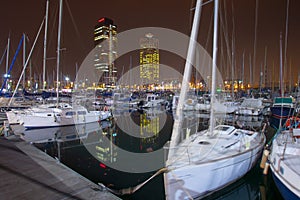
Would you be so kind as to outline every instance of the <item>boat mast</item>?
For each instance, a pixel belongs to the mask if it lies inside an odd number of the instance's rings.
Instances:
[[[12,97],[14,97],[18,89],[18,87],[21,81],[21,79],[24,73],[25,73],[26,67],[30,59],[35,46],[38,38],[43,26],[44,22],[45,19],[44,18],[39,28],[38,32],[34,41],[31,49],[29,53],[26,61],[23,67],[23,69],[21,73],[20,77],[18,81],[15,89],[13,93]],[[10,106],[12,102],[12,99],[14,98],[11,98],[8,104],[8,106]],[[14,63],[14,62],[16,55],[15,56],[13,62],[11,65],[11,68]],[[22,36],[22,40],[25,40],[24,35]],[[10,69],[9,74],[11,70],[12,69]],[[20,45],[21,43],[20,41]],[[19,50],[19,47],[18,48]],[[3,86],[2,87],[3,89]]]
[[[9,35],[7,44],[7,48],[6,61],[6,71],[5,75],[8,76],[8,70],[9,64],[9,60],[10,46],[10,32]],[[7,91],[7,81],[5,87],[6,89]]]
[[[296,96],[300,97],[300,72],[298,72],[298,79],[297,83],[298,87],[298,95]]]
[[[182,117],[183,113],[182,112],[185,99],[186,99],[187,93],[189,89],[189,83],[191,74],[192,66],[192,62],[193,58],[194,58],[197,41],[198,32],[200,21],[202,2],[202,0],[197,0],[192,29],[188,47],[187,58],[185,64],[184,72],[182,82],[180,94],[176,111],[176,116],[174,122],[171,140],[168,160],[173,157],[173,149],[179,142],[182,124]]]
[[[253,69],[251,65],[250,67],[252,68],[251,74],[252,72],[251,86],[253,89],[253,85],[255,80],[253,82],[253,75],[255,75],[256,61],[256,56],[257,40],[257,34],[258,18],[258,8],[259,4],[258,0],[256,0],[255,13],[255,23],[254,40],[253,57],[253,63],[252,61]]]
[[[24,32],[23,34],[24,39],[23,42],[23,68],[25,66],[26,58],[26,38],[25,40],[26,36]],[[24,72],[23,77],[23,89],[25,89],[25,77],[26,79],[25,75],[26,77],[26,72]]]
[[[231,56],[231,82],[232,80],[231,87],[232,98],[234,98],[234,83],[235,73],[234,73],[236,69],[235,62],[235,26],[234,15],[234,11],[233,2],[232,5],[232,39]],[[215,26],[214,28],[216,28]],[[215,21],[214,22],[215,24]]]
[[[284,91],[283,80],[283,71],[282,67],[283,69],[282,52],[282,33],[280,33],[280,87],[281,97],[285,96],[284,95]]]
[[[58,108],[59,100],[59,76],[60,54],[61,49],[60,45],[61,37],[61,33],[62,17],[62,0],[60,0],[59,14],[59,18],[58,33],[57,51],[57,69],[56,76],[57,86],[56,84],[57,88],[56,90],[57,94],[57,106]]]
[[[267,46],[265,46],[265,52],[264,61],[263,74],[263,78],[264,76],[263,81],[263,87],[266,88],[267,82],[266,78],[267,80]]]
[[[289,0],[287,0],[286,14],[285,29],[285,34],[284,49],[284,61],[283,65],[284,69],[283,76],[284,80],[286,78],[288,73],[287,72],[288,67],[287,66],[287,53],[288,37],[288,29],[289,13]],[[291,79],[291,78],[292,77],[288,78]],[[285,85],[284,86],[285,88]]]
[[[245,84],[244,80],[245,80],[244,76],[245,64],[245,50],[243,51],[242,62],[242,66],[241,81],[244,88],[245,88]]]
[[[249,54],[249,71],[250,79],[249,77],[250,81],[249,79],[250,86],[249,89],[251,90],[253,87],[253,74],[252,65],[251,54]]]
[[[4,81],[0,90],[0,92],[1,94],[5,86],[7,87],[7,80],[8,80],[10,76],[10,72],[12,71],[12,68],[17,58],[18,54],[20,50],[24,39],[24,35],[23,34],[19,43],[16,51],[12,60],[12,63],[11,63],[9,68],[5,76]],[[16,92],[17,88],[13,91]],[[22,75],[21,75],[19,80],[21,79]],[[11,99],[12,101],[12,98]]]
[[[216,88],[216,77],[217,59],[217,49],[218,31],[218,10],[219,0],[215,0],[214,11],[214,25],[213,44],[213,49],[212,68],[212,73],[211,75],[212,79],[211,98],[210,120],[210,124],[209,129],[211,135],[215,125],[214,112],[214,104],[216,100],[215,94]]]
[[[45,79],[46,71],[46,58],[47,42],[48,22],[48,18],[49,4],[49,0],[47,0],[46,5],[45,24],[44,41],[44,46],[43,63],[43,81],[42,85],[43,83],[42,89],[45,90],[46,88],[46,77]]]

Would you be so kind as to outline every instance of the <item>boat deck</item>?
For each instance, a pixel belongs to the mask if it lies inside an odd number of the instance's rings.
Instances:
[[[289,166],[291,170],[298,175],[299,178],[300,176],[300,157],[299,155],[295,155],[287,154],[284,156],[284,162],[287,163],[285,164]]]
[[[0,139],[0,173],[1,179],[0,186],[1,190],[0,195],[0,199],[4,199],[8,200],[13,199],[42,199],[46,200],[63,199],[104,199],[108,200],[119,199],[119,198],[106,191],[102,191],[102,188],[83,177],[60,163],[48,155],[29,144],[14,137],[11,141],[1,136]]]
[[[179,146],[175,148],[175,153],[176,157],[168,163],[175,167],[175,168],[188,165],[189,164],[196,164],[212,162],[230,157],[233,157],[247,152],[252,151],[260,146],[262,147],[264,143],[264,137],[258,133],[253,133],[252,135],[248,135],[241,130],[237,130],[237,132],[231,136],[227,135],[220,135],[216,137],[211,137],[205,133],[205,134],[200,133],[190,136],[190,138],[184,141]]]

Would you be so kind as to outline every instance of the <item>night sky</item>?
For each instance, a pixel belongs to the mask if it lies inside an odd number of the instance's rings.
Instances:
[[[118,27],[118,32],[140,27],[162,27],[172,29],[180,32],[189,35],[193,13],[190,8],[195,6],[195,0],[153,0],[149,1],[139,0],[130,0],[126,1],[114,0],[105,1],[99,0],[74,1],[64,0],[64,13],[62,31],[62,42],[61,47],[67,49],[62,54],[61,64],[62,73],[74,79],[76,62],[80,65],[84,58],[93,49],[93,31],[98,19],[102,17],[111,18]],[[254,46],[256,1],[258,2],[256,56],[254,74],[254,82],[258,84],[260,67],[264,63],[265,51],[267,47],[267,65],[268,77],[271,78],[272,70],[277,80],[279,75],[279,45],[280,31],[283,36],[283,47],[285,42],[285,25],[287,0],[220,0],[220,14],[223,21],[227,20],[227,32],[230,45],[233,37],[235,44],[235,73],[240,75],[243,51],[245,56],[245,79],[249,81],[249,56],[253,62]],[[11,40],[10,59],[12,59],[23,31],[28,35],[27,52],[31,46],[45,13],[46,0],[31,0],[19,1],[3,1],[0,10],[0,55],[1,57],[6,47],[8,35],[10,34]],[[299,73],[300,59],[299,53],[300,41],[300,0],[290,0],[287,45],[287,66],[285,70],[285,80],[292,80],[296,82]],[[48,58],[54,58],[56,54],[58,18],[58,0],[50,0],[48,42]],[[209,31],[210,21],[213,11],[213,3],[203,7],[198,41],[204,46],[208,42],[207,51],[211,52],[212,35]],[[32,57],[33,71],[38,74],[42,72],[43,38],[43,30]],[[163,51],[160,58],[162,63],[181,71],[184,65],[184,60],[169,55]],[[228,78],[231,68],[221,56],[221,49],[219,45],[219,64],[225,70],[223,78]],[[21,51],[11,76],[18,78],[21,71],[22,56]],[[47,64],[48,73],[52,73],[56,66],[56,59],[48,59]],[[129,66],[128,58],[120,58],[117,62],[117,68]],[[5,59],[0,66],[0,73],[4,75],[5,67]],[[133,57],[133,66],[138,64],[138,57]],[[224,28],[219,28],[219,35],[223,34]],[[234,29],[234,36],[231,35]]]

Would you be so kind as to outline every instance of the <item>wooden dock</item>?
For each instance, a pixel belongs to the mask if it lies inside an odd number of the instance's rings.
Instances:
[[[95,199],[115,200],[120,199],[112,194],[73,171],[45,153],[39,150],[30,144],[23,141],[14,136],[10,140],[2,136],[0,138],[0,175],[1,179],[0,184],[0,199],[10,200],[27,199],[33,200],[38,199],[48,200],[73,199],[82,200],[86,199],[90,200]]]

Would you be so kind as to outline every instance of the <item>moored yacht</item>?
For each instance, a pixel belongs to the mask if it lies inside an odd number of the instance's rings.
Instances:
[[[289,200],[300,199],[300,187],[299,189],[300,181],[300,124],[299,126],[300,120],[289,119],[293,121],[288,128],[288,130],[281,130],[277,133],[275,138],[272,143],[271,152],[269,156],[269,160],[270,166],[274,181],[276,185],[284,199]]]
[[[8,121],[10,125],[17,124],[21,125],[25,127],[25,129],[42,128],[55,127],[71,125],[78,124],[82,124],[100,121],[101,111],[88,111],[85,107],[77,105],[73,107],[68,104],[60,104],[60,106],[36,107],[31,108],[20,111],[15,111],[15,110],[7,112]]]
[[[217,62],[216,56],[217,50],[218,16],[219,0],[214,0],[214,21],[213,54],[211,66],[211,98],[210,105],[209,129],[184,136],[182,134],[183,124],[181,117],[180,109],[177,109],[170,145],[165,146],[168,154],[165,166],[166,170],[164,177],[166,199],[175,200],[201,198],[221,189],[236,181],[250,171],[260,156],[266,140],[263,132],[256,132],[243,129],[237,129],[233,126],[224,125],[220,121],[216,127],[217,122],[215,116],[214,106],[217,101],[216,96],[216,86],[217,79],[221,79],[220,74],[216,74]],[[186,60],[193,60],[193,54],[196,50],[195,43],[197,36],[200,15],[202,4],[202,0],[197,0],[189,47]],[[179,101],[179,105],[183,104],[185,99],[188,86],[188,81],[183,81]],[[191,63],[186,62],[183,80],[187,80],[192,67]]]
[[[247,98],[243,100],[243,101],[239,107],[236,112],[236,114],[241,115],[250,115],[257,116],[262,114],[264,108],[263,104],[262,99],[258,98],[260,99],[251,98]]]

